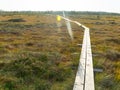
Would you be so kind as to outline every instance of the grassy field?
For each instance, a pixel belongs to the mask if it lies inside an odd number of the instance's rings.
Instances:
[[[16,13],[10,12],[12,13],[8,13],[0,14],[0,90],[72,90],[78,65],[81,49],[77,44],[82,44],[83,33],[82,28],[72,23],[71,24],[74,36],[74,40],[72,42],[68,33],[66,25],[64,19],[60,22],[56,21],[56,17],[53,12],[50,16],[50,14],[42,13]],[[120,86],[120,49],[119,44],[120,46],[120,15],[102,14],[86,14],[84,13],[80,14],[76,14],[67,14],[71,20],[76,20],[82,23],[90,28],[92,48],[94,68],[104,69],[102,73],[95,72],[95,86],[96,90],[119,90]]]

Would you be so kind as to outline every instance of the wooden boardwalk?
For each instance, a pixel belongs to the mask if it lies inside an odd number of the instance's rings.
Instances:
[[[90,37],[89,28],[76,21],[71,20],[65,17],[61,16],[61,18],[70,22],[76,23],[78,25],[84,28],[84,34],[82,47],[80,59],[78,69],[76,76],[74,85],[73,90],[92,90],[96,89],[94,87],[94,81],[93,66],[92,57],[91,46]]]
[[[84,29],[84,34],[82,48],[81,53],[80,60],[77,73],[76,76],[75,82],[74,85],[73,90],[94,90],[94,80],[93,67],[92,56],[91,49],[90,36],[89,32],[89,28],[88,28],[83,25],[82,26],[85,30]]]

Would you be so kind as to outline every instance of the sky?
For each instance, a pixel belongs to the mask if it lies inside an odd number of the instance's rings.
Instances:
[[[0,0],[0,10],[9,11],[49,11],[47,10],[52,11],[50,10],[55,11],[63,11],[61,10],[68,11],[100,11],[111,12],[120,13],[120,0]]]

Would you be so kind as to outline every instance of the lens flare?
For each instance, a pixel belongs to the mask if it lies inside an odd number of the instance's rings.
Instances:
[[[57,15],[57,21],[61,21],[61,16]]]

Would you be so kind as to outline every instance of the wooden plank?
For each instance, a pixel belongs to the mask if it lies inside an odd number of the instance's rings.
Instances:
[[[84,79],[85,73],[85,66],[86,52],[85,54],[86,50],[86,33],[85,32],[87,31],[84,31],[84,34],[82,47],[80,59],[79,64],[78,70],[76,76],[75,82],[74,85],[73,90],[83,90],[84,86],[84,83],[85,79],[84,81],[85,77]]]
[[[87,36],[86,40],[87,42],[87,53],[86,58],[87,56],[86,63],[86,71],[85,84],[85,90],[94,90],[94,81],[93,68],[92,56],[91,47],[90,39],[89,28],[85,28],[85,29]]]

